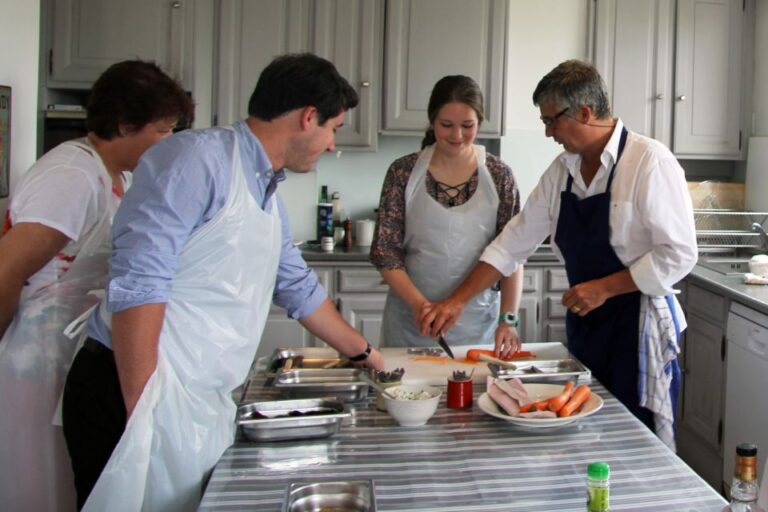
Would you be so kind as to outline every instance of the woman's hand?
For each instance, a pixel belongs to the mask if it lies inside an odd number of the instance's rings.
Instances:
[[[521,344],[520,338],[516,328],[507,324],[504,322],[500,322],[497,327],[495,334],[495,356],[502,359],[520,350]]]

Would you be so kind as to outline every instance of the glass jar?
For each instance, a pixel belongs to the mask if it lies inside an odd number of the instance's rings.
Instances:
[[[588,465],[587,472],[587,512],[605,512],[609,510],[609,484],[610,468],[608,464],[603,462],[595,462]]]

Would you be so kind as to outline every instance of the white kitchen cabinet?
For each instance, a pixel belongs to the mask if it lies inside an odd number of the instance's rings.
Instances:
[[[566,309],[562,304],[562,294],[570,288],[565,268],[559,263],[555,265],[550,265],[544,268],[544,285],[542,291],[542,301],[544,306],[544,310],[542,322],[542,333],[543,337],[540,341],[550,341],[559,342],[567,346],[566,325]]]
[[[347,113],[343,127],[337,131],[336,142],[340,148],[375,150],[377,146],[378,108],[381,87],[379,65],[381,50],[382,3],[378,0],[229,0],[221,4],[219,22],[219,57],[217,61],[218,90],[217,123],[223,126],[247,115],[248,101],[262,70],[275,56],[286,53],[311,52],[330,60],[357,91],[360,99],[358,106]]]
[[[540,268],[525,266],[524,271],[523,288],[518,313],[520,324],[518,327],[518,333],[522,342],[537,342],[541,340],[539,322],[540,294],[542,275],[542,271]]]
[[[497,137],[503,134],[504,105],[503,101],[506,25],[508,2],[504,0],[388,0],[386,6],[385,55],[385,89],[382,125],[383,133],[410,134],[423,132],[428,125],[427,108],[430,93],[436,81],[446,75],[464,74],[476,80],[484,94],[486,121],[481,125],[480,136]]]
[[[762,469],[768,456],[768,403],[765,397],[768,386],[768,316],[738,303],[732,303],[727,326],[727,341],[726,388],[728,395],[725,406],[723,446],[723,483],[727,489],[730,485],[730,480],[734,472],[735,446],[740,443],[747,442],[758,444],[758,467],[759,477],[763,478]]]
[[[687,287],[687,325],[683,377],[682,411],[676,437],[679,456],[715,488],[720,488],[722,477],[722,441],[724,390],[725,334],[729,299],[721,294],[689,281]]]
[[[743,135],[747,121],[745,100],[749,86],[749,69],[741,68],[751,50],[752,1],[713,0],[597,0],[595,7],[595,27],[594,52],[595,63],[607,83],[615,115],[623,119],[628,128],[663,142],[680,158],[743,159]]]
[[[211,126],[211,102],[213,82],[212,65],[212,50],[214,46],[214,0],[43,0],[44,41],[48,70],[46,82],[47,89],[90,89],[93,83],[106,68],[117,62],[130,59],[139,59],[154,62],[170,75],[179,81],[185,89],[191,93],[196,105],[195,126]]]
[[[52,30],[48,82],[49,86],[79,86],[87,89],[109,65],[127,59],[139,59],[153,61],[183,84],[186,88],[191,89],[194,66],[194,38],[203,35],[196,32],[196,22],[213,14],[213,1],[184,0],[51,0],[52,14]]]

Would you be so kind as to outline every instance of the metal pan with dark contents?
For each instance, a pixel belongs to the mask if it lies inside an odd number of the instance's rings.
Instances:
[[[237,413],[237,423],[243,436],[247,440],[257,442],[265,442],[315,438],[331,436],[339,431],[343,420],[352,415],[339,397],[326,397],[321,398],[294,400],[282,400],[244,404],[239,407]]]

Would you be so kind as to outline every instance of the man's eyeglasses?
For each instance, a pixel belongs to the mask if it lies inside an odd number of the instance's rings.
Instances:
[[[551,117],[542,116],[540,119],[545,126],[545,127],[549,128],[553,127],[560,117],[566,114],[570,107],[566,107],[566,108],[562,110],[553,116]]]

